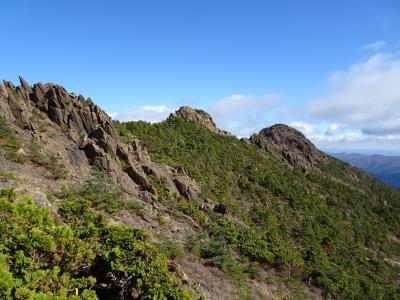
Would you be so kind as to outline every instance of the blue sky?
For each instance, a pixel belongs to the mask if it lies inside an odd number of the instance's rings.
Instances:
[[[219,126],[241,136],[245,136],[275,122],[285,122],[300,129],[322,149],[390,153],[400,153],[400,91],[398,87],[400,78],[400,2],[396,0],[366,1],[188,1],[73,1],[14,0],[0,2],[2,36],[0,46],[0,77],[16,82],[20,73],[30,82],[54,82],[92,99],[116,118],[125,120],[132,119],[161,120],[182,104],[205,109],[211,113]]]

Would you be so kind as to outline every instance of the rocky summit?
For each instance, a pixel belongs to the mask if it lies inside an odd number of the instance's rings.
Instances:
[[[218,128],[207,112],[184,106],[160,123],[114,121],[89,98],[68,91],[58,84],[29,83],[21,77],[19,86],[4,80],[0,87],[0,299],[323,299],[399,299],[400,249],[400,191],[383,183],[366,173],[320,151],[298,130],[282,124],[268,127],[246,139],[240,139]]]
[[[293,166],[299,168],[305,172],[310,171],[317,163],[319,161],[325,158],[324,153],[320,151],[299,131],[293,128],[283,124],[276,124],[276,125],[262,129],[258,134],[251,134],[250,141],[265,151],[276,154]]]
[[[217,127],[214,121],[208,113],[204,111],[199,109],[195,109],[185,106],[184,106],[175,112],[176,113],[171,114],[170,118],[175,117],[180,117],[189,121],[197,123],[209,129],[210,131],[221,134],[228,134],[227,132],[222,130],[218,128]]]

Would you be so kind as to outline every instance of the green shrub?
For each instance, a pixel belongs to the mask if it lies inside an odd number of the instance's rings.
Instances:
[[[2,151],[6,159],[19,163],[23,163],[25,160],[25,154],[19,149],[22,149],[22,145],[17,136],[15,132],[11,127],[5,120],[3,117],[0,117],[0,151]]]
[[[198,257],[200,257],[201,256],[203,247],[206,242],[206,235],[202,232],[189,232],[186,238],[186,242],[185,246],[186,250]]]
[[[200,252],[202,258],[205,259],[207,264],[219,267],[225,274],[228,278],[238,280],[242,284],[247,277],[245,273],[246,267],[247,266],[233,256],[225,240],[221,237],[214,237],[207,243],[202,244]]]
[[[68,174],[68,172],[63,165],[59,164],[56,164],[52,171],[52,177],[56,180],[63,179],[67,178]]]
[[[251,231],[247,228],[240,228],[227,220],[223,218],[213,227],[213,233],[214,235],[223,237],[226,241],[251,259],[266,263],[270,263],[274,260],[274,255],[271,250],[267,242],[261,238],[257,236],[256,232]]]
[[[124,281],[124,285],[119,288],[116,287],[113,293],[135,298],[164,299],[189,299],[191,294],[181,288],[179,280],[170,273],[168,267],[168,261],[165,256],[161,255],[155,246],[150,243],[149,235],[146,231],[122,226],[108,226],[105,217],[100,214],[90,212],[90,202],[83,200],[65,201],[60,208],[60,213],[71,226],[80,238],[88,242],[93,250],[98,256],[97,263],[92,268],[98,270],[98,277],[103,278],[110,278],[119,282]]]
[[[49,156],[42,153],[38,144],[37,144],[32,138],[29,144],[29,155],[30,159],[32,162],[41,166],[45,166],[47,167],[51,166],[56,163],[56,160],[54,156]]]
[[[200,224],[204,224],[206,221],[206,216],[204,212],[200,210],[196,204],[182,197],[178,197],[177,202],[176,208],[183,213],[190,216]]]
[[[80,199],[84,199],[90,202],[92,206],[104,210],[108,213],[113,213],[128,207],[127,203],[123,198],[123,194],[121,190],[110,183],[108,179],[103,172],[94,168],[91,175],[90,179],[81,185],[73,187],[63,187],[61,191],[57,195],[59,198],[67,200]]]
[[[160,252],[164,254],[166,257],[171,258],[183,257],[185,253],[181,245],[180,244],[161,235],[158,238],[158,242],[157,246]]]
[[[55,226],[48,209],[37,208],[29,197],[23,197],[14,203],[12,201],[16,194],[9,191],[2,190],[0,200],[0,213],[2,217],[0,224],[0,294],[2,299],[12,299],[43,298],[48,299],[58,297],[57,299],[67,299],[68,295],[72,295],[69,291],[78,289],[80,294],[88,295],[93,293],[84,291],[95,284],[94,277],[79,275],[79,272],[85,269],[92,263],[95,256],[88,244],[76,237],[71,229],[65,226]],[[75,299],[86,299],[78,295]],[[90,299],[97,299],[96,296]]]

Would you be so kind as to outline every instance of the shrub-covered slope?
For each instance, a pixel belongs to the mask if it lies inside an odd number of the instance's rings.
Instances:
[[[239,254],[236,260],[254,262],[266,269],[273,268],[292,281],[301,281],[321,288],[324,294],[347,298],[370,299],[391,299],[399,297],[398,281],[400,244],[398,238],[400,230],[399,192],[375,180],[371,176],[329,157],[318,162],[316,167],[306,173],[285,163],[276,154],[262,151],[256,146],[228,136],[212,132],[203,126],[179,117],[172,116],[164,122],[153,124],[142,122],[118,123],[119,132],[126,140],[136,138],[145,144],[153,160],[166,163],[175,167],[183,167],[187,172],[201,187],[201,198],[225,205],[229,214],[222,216],[210,215],[209,227],[212,240],[225,244]],[[199,254],[205,257],[219,254],[206,252]]]

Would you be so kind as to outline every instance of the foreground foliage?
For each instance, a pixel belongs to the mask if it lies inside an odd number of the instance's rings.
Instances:
[[[168,271],[168,259],[159,253],[156,247],[150,243],[149,236],[145,231],[127,227],[107,224],[107,219],[102,214],[91,212],[89,200],[79,199],[65,201],[58,210],[68,225],[56,225],[48,209],[37,207],[29,196],[17,197],[12,189],[1,190],[0,203],[0,299],[118,299],[122,296],[126,299],[188,299],[190,294],[181,288],[179,280]]]

